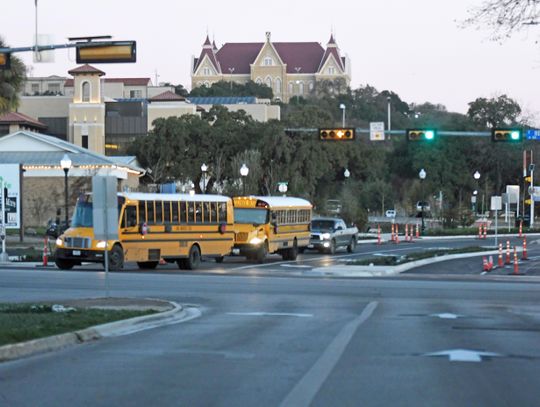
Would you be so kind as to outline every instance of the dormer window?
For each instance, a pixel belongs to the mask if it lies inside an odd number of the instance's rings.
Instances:
[[[211,73],[210,68],[206,67],[204,67],[203,70],[203,75],[206,76],[210,76]]]
[[[274,65],[273,60],[271,57],[268,56],[264,58],[264,66],[270,66]]]
[[[335,73],[335,67],[331,66],[329,67],[328,68],[328,74],[330,75],[334,75]]]

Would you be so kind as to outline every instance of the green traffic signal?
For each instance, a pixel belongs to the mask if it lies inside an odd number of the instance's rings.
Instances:
[[[492,141],[497,142],[522,142],[522,130],[514,128],[493,128],[492,131]]]
[[[435,129],[407,129],[406,132],[406,136],[408,141],[431,141],[435,140],[437,132],[437,130]]]

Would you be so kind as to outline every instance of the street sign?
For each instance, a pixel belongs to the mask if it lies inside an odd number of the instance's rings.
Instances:
[[[506,193],[508,196],[508,203],[511,204],[516,204],[519,202],[520,192],[520,186],[518,185],[507,185],[506,188]]]
[[[529,129],[531,130],[527,130],[526,137],[526,139],[531,140],[540,140],[540,129]]]
[[[381,141],[385,140],[384,127],[384,122],[370,122],[370,140],[375,141]]]
[[[502,210],[502,197],[500,196],[492,196],[491,199],[491,210],[496,210],[494,211]]]
[[[92,179],[92,190],[94,238],[98,240],[118,240],[118,214],[117,181],[116,177],[108,176],[94,176]]]

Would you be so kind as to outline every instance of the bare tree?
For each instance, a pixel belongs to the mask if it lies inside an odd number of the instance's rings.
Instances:
[[[486,26],[490,28],[492,32],[492,39],[497,40],[510,37],[513,34],[534,25],[540,24],[540,0],[487,0],[477,7],[469,10],[470,17],[463,22],[463,26]]]

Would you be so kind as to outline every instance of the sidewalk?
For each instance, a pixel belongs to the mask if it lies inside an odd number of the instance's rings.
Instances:
[[[4,346],[0,346],[0,362],[26,357],[34,354],[48,352],[74,345],[96,340],[107,337],[126,335],[144,330],[186,321],[200,316],[200,311],[195,308],[186,308],[174,302],[156,299],[138,298],[89,298],[91,299],[69,300],[56,303],[67,306],[78,308],[90,308],[143,311],[148,310],[156,310],[157,314],[147,315],[90,327],[81,330]]]

